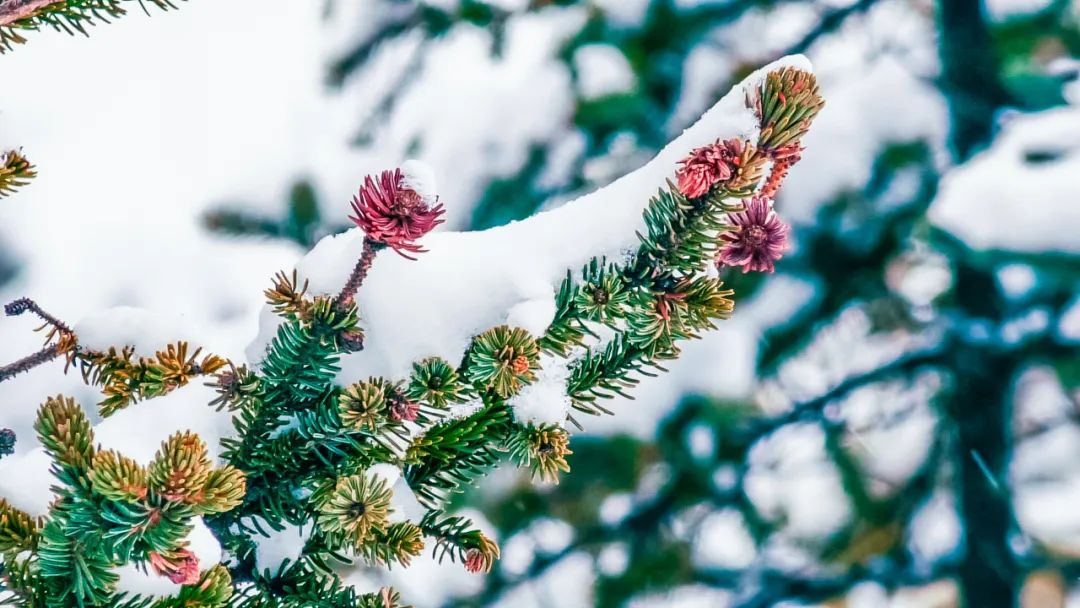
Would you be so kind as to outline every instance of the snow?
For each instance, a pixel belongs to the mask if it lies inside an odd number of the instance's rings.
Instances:
[[[1012,299],[1019,299],[1031,292],[1037,283],[1037,276],[1034,270],[1030,265],[1019,263],[1012,263],[1004,265],[997,270],[996,277],[1003,292]]]
[[[796,169],[792,171],[778,197],[778,208],[786,219],[800,223],[812,223],[820,205],[842,192],[861,189],[870,176],[871,166],[865,159],[875,157],[887,144],[923,140],[938,141],[944,131],[946,112],[944,102],[932,87],[920,81],[919,75],[897,60],[886,56],[868,65],[850,66],[843,78],[830,79],[825,73],[821,75],[822,94],[828,101],[804,139],[806,152]],[[859,54],[847,46],[836,51]],[[832,145],[838,141],[844,142],[842,146]]]
[[[278,572],[284,565],[287,559],[290,564],[295,562],[300,556],[304,546],[310,537],[314,524],[309,524],[306,529],[285,522],[282,530],[268,530],[269,536],[264,536],[256,534],[251,537],[255,542],[255,559],[257,571],[262,572],[268,571],[272,574]]]
[[[716,435],[712,428],[704,424],[694,424],[688,431],[686,441],[690,453],[696,460],[703,461],[707,461],[713,457],[716,445]]]
[[[212,462],[218,464],[221,450],[220,442],[222,438],[234,436],[230,413],[226,411],[218,412],[207,404],[218,395],[213,388],[204,385],[200,378],[164,396],[133,405],[112,415],[94,427],[95,437],[99,443],[134,459],[142,464],[148,464],[167,438],[178,431],[189,430],[197,434],[205,443]]]
[[[692,560],[697,567],[732,570],[747,568],[754,562],[757,552],[755,543],[740,512],[735,509],[725,509],[710,514],[701,522],[698,537],[692,547]]]
[[[179,341],[191,341],[192,331],[182,316],[157,315],[144,309],[128,306],[118,306],[89,314],[73,326],[81,346],[94,350],[103,352],[114,346],[118,352],[125,346],[133,347],[135,355],[139,357],[152,357],[157,352]]]
[[[118,591],[141,595],[145,597],[151,597],[172,596],[180,590],[181,585],[172,582],[167,577],[158,575],[148,569],[148,566],[129,563],[116,569],[115,572],[119,577],[117,584]]]
[[[629,91],[635,86],[636,78],[630,65],[624,54],[615,45],[603,44],[589,44],[579,47],[573,56],[574,68],[577,74],[576,81],[579,92],[584,99],[593,99]]]
[[[385,480],[392,492],[391,507],[388,519],[391,523],[406,521],[419,522],[427,512],[417,499],[414,493],[403,476],[401,470],[395,465],[387,463],[379,463],[367,469],[365,474]]]
[[[500,556],[500,569],[512,577],[520,576],[527,571],[533,560],[535,553],[535,543],[529,535],[524,533],[512,535],[502,546]]]
[[[389,586],[401,591],[405,602],[419,606],[445,606],[451,598],[474,595],[483,588],[484,579],[482,575],[467,572],[460,563],[440,562],[433,556],[432,539],[427,538],[428,548],[407,566],[395,565],[390,569],[368,567],[361,563],[339,566],[337,570],[346,584],[354,585],[360,593],[373,592],[383,586]],[[464,509],[451,515],[467,517],[475,527],[491,538],[498,539],[498,535],[489,521],[480,513],[471,509]]]
[[[927,251],[909,252],[890,262],[886,270],[886,280],[890,288],[916,307],[925,307],[931,305],[937,297],[946,292],[951,286],[953,282],[952,272],[948,260],[945,256]]]
[[[937,434],[938,420],[930,404],[934,395],[940,390],[943,380],[937,373],[926,372],[908,381],[894,381],[880,382],[854,390],[837,405],[845,426],[844,447],[858,462],[864,474],[869,492],[879,499],[896,494],[924,463]],[[894,446],[904,446],[904,450],[896,450]]]
[[[625,572],[630,560],[629,550],[626,543],[619,542],[615,543],[611,543],[603,547],[597,556],[596,563],[598,570],[606,576],[617,576]]]
[[[1061,384],[1054,369],[1048,366],[1036,365],[1023,370],[1016,382],[1014,397],[1015,401],[1013,416],[1013,431],[1020,436],[1028,436],[1067,421],[1068,417],[1074,412],[1075,406]]]
[[[642,214],[650,195],[675,173],[678,161],[691,149],[727,136],[756,139],[756,120],[744,104],[745,86],[755,86],[766,72],[788,65],[811,69],[804,57],[791,57],[758,70],[661,151],[651,162],[604,188],[526,220],[480,232],[434,232],[420,241],[429,250],[416,261],[385,255],[378,257],[357,298],[366,333],[365,350],[342,358],[338,382],[348,383],[362,376],[406,377],[413,362],[432,355],[459,362],[474,335],[507,321],[508,313],[523,303],[552,298],[567,269],[577,271],[595,255],[618,261],[637,245],[636,232],[644,228]],[[357,229],[325,238],[295,266],[302,280],[310,280],[310,294],[334,294],[346,279],[362,249],[363,233]],[[273,334],[264,327],[247,351],[250,359],[258,362]],[[535,320],[534,328],[551,321],[547,316]],[[461,298],[462,293],[477,294],[477,298]]]
[[[936,31],[923,10],[909,2],[881,0],[862,14],[851,15],[836,31],[820,38],[807,52],[813,62],[826,104],[804,141],[806,151],[779,194],[778,208],[786,219],[801,224],[814,223],[818,210],[843,192],[863,189],[872,167],[866,159],[874,158],[887,144],[925,140],[940,151],[947,128],[947,111],[943,98],[930,83],[937,76]],[[690,53],[683,68],[685,84],[672,124],[681,125],[710,103],[713,94],[732,80],[732,73],[745,65],[755,65],[779,54],[818,24],[822,9],[806,3],[781,4],[768,11],[750,10],[733,24],[720,29]]]
[[[692,585],[675,588],[671,590],[644,595],[633,599],[627,604],[627,608],[725,608],[732,605],[733,598],[731,592],[701,585]]]
[[[411,36],[381,48],[370,69],[364,69],[341,92],[350,102],[341,107],[354,114],[375,111],[382,93],[398,93],[392,114],[376,120],[364,166],[351,165],[345,177],[355,183],[335,183],[331,200],[342,200],[341,213],[364,172],[384,169],[373,163],[416,156],[429,163],[440,178],[440,199],[446,206],[447,228],[464,226],[490,177],[514,174],[525,162],[531,146],[555,140],[564,133],[574,111],[570,74],[564,65],[553,58],[566,39],[579,30],[587,17],[585,7],[526,13],[507,21],[499,56],[490,53],[495,42],[488,28],[466,26],[454,28],[441,37],[423,42],[423,51],[418,51],[419,37]],[[337,27],[351,34],[368,15],[362,13],[350,22],[337,22]],[[345,142],[356,130],[356,124],[339,127],[334,135]],[[419,70],[410,66],[412,55],[423,52]],[[332,159],[330,165],[339,166],[342,159]]]
[[[1000,332],[1000,338],[1005,344],[1014,345],[1044,333],[1049,329],[1051,319],[1049,311],[1044,307],[1036,307],[1007,320],[1002,326]]]
[[[1033,14],[1044,10],[1053,4],[1053,0],[987,0],[985,4],[985,9],[988,15],[993,19],[997,21],[1005,21],[1010,18]]]
[[[802,423],[785,426],[757,442],[750,451],[744,485],[745,493],[763,517],[779,523],[783,534],[800,539],[813,540],[825,538],[843,528],[852,517],[852,508],[844,491],[839,472],[826,454],[824,433],[819,425]]]
[[[387,585],[401,592],[405,601],[411,605],[422,606],[443,606],[452,598],[474,595],[483,588],[484,576],[467,572],[460,563],[451,563],[448,559],[440,563],[434,556],[432,538],[425,538],[427,549],[407,566],[395,564],[390,569],[369,566],[362,560],[356,560],[350,564],[338,564],[333,567],[344,583],[354,587],[357,593],[372,593]],[[306,536],[301,536],[294,528],[273,536],[273,545],[269,547],[267,563],[277,568],[285,557],[292,559],[298,556]],[[476,528],[492,539],[498,539],[499,535],[489,521],[480,513],[472,509],[463,509],[449,515],[465,517],[470,520]],[[393,472],[385,468],[372,468],[367,472],[380,476],[393,477]],[[260,548],[267,544],[267,539],[259,539]]]
[[[808,345],[797,354],[782,363],[775,377],[764,380],[758,388],[758,404],[768,414],[778,414],[789,410],[795,403],[817,397],[849,377],[896,360],[906,354],[927,348],[936,343],[937,334],[933,329],[920,333],[910,333],[904,330],[886,332],[876,331],[868,312],[859,304],[852,304],[840,312],[831,323],[815,332]],[[859,357],[852,357],[852,349],[858,349]]]
[[[551,518],[539,518],[530,523],[528,533],[534,540],[537,551],[541,553],[554,554],[566,548],[573,541],[575,529],[565,521]]]
[[[484,586],[484,576],[467,572],[460,563],[439,562],[432,556],[432,552],[429,548],[420,556],[416,558],[406,567],[395,566],[388,571],[382,572],[381,582],[401,592],[405,601],[410,605],[423,606],[443,606],[451,598],[469,596],[478,593]]]
[[[1024,371],[1017,382],[1014,395],[1014,427],[1020,438],[1014,449],[1009,466],[1009,480],[1014,492],[1014,510],[1023,532],[1055,551],[1073,553],[1080,550],[1080,517],[1073,506],[1080,497],[1080,478],[1075,465],[1080,456],[1080,428],[1071,420],[1076,406],[1066,393],[1053,369],[1035,365]]]
[[[1073,342],[1080,341],[1080,296],[1073,299],[1059,319],[1058,332],[1062,337]]]
[[[536,555],[554,555],[567,548],[574,539],[574,528],[565,521],[547,517],[542,517],[532,520],[527,527],[510,537],[503,545],[500,560],[500,568],[512,576],[518,576],[524,574],[532,564]]]
[[[951,495],[938,490],[915,513],[908,530],[907,547],[922,568],[928,569],[941,560],[952,555],[959,547],[963,532],[956,505]]]
[[[537,376],[537,381],[524,387],[520,393],[509,401],[515,418],[519,423],[532,423],[538,425],[563,425],[571,409],[571,401],[566,391],[566,384],[570,371],[566,360],[560,357],[543,354],[540,358],[541,369]]]
[[[580,551],[568,555],[546,570],[541,576],[521,583],[502,594],[492,606],[496,608],[546,608],[550,606],[558,606],[562,608],[587,608],[594,605],[593,590],[596,574],[592,556]]]
[[[599,518],[601,522],[608,526],[615,526],[622,522],[631,512],[633,508],[633,500],[632,496],[626,493],[613,493],[606,496],[601,503],[598,512]]]
[[[1061,204],[1063,193],[1076,192],[1076,175],[1080,173],[1080,107],[1068,106],[1033,114],[1017,114],[1007,121],[989,149],[947,174],[929,212],[929,218],[933,224],[957,236],[973,248],[981,250],[999,249],[1031,253],[1053,251],[1075,254],[1080,252],[1080,241],[1075,236],[1080,230],[1080,205]]]
[[[430,166],[422,161],[414,159],[404,161],[401,167],[402,177],[401,188],[410,189],[417,193],[426,204],[434,205],[438,198],[437,184],[434,172]]]
[[[603,10],[608,19],[613,22],[616,26],[632,26],[642,22],[649,7],[649,0],[593,0],[592,4]]]
[[[180,338],[208,351],[240,360],[261,305],[260,295],[273,273],[294,263],[299,252],[293,244],[255,240],[238,243],[207,234],[199,224],[199,214],[212,205],[234,201],[264,205],[282,200],[297,172],[314,172],[319,191],[339,193],[343,218],[362,158],[342,137],[353,109],[333,106],[321,87],[320,6],[286,0],[237,0],[223,5],[193,2],[178,10],[146,16],[138,11],[84,37],[45,30],[2,60],[4,77],[35,86],[7,87],[0,103],[0,148],[20,145],[39,167],[39,178],[0,206],[0,257],[19,271],[14,279],[0,287],[0,303],[27,296],[78,330],[87,345],[134,342],[141,354]],[[25,454],[37,446],[32,427],[36,408],[46,397],[60,393],[74,397],[90,411],[100,395],[84,386],[78,373],[63,374],[60,360],[0,384],[3,424],[18,433],[17,453]],[[6,363],[41,348],[41,335],[32,332],[38,321],[26,316],[0,320],[0,359]],[[111,324],[102,314],[126,321],[98,339],[93,328]],[[155,311],[153,317],[135,312],[105,311],[118,305]],[[312,41],[292,48],[281,39]],[[255,26],[250,21],[253,13],[262,15]]]
[[[196,518],[192,530],[186,538],[189,543],[188,548],[198,559],[203,570],[211,566],[220,562],[222,558],[222,549],[216,538],[205,524],[202,518]]]
[[[131,19],[97,32],[89,41],[45,34],[5,61],[5,71],[40,73],[42,47],[57,49],[49,68],[63,72],[31,93],[6,92],[0,128],[14,126],[15,141],[47,147],[42,181],[0,209],[0,224],[27,267],[10,293],[35,295],[51,311],[72,319],[121,302],[180,315],[215,353],[236,354],[254,323],[258,294],[273,271],[292,265],[298,253],[290,246],[261,243],[224,244],[193,229],[193,205],[224,200],[277,201],[297,168],[310,173],[342,218],[361,175],[417,153],[439,171],[452,226],[464,221],[486,175],[514,171],[531,143],[553,139],[565,142],[564,157],[571,158],[584,142],[564,135],[573,107],[568,75],[548,57],[585,13],[514,18],[503,57],[490,57],[491,36],[481,28],[466,28],[430,43],[433,57],[382,130],[375,153],[350,151],[343,145],[355,128],[355,93],[369,85],[368,73],[347,84],[344,111],[330,111],[318,97],[319,47],[331,24],[318,23],[319,5],[278,0],[236,0],[227,7],[189,7],[172,15]],[[935,137],[942,129],[943,106],[927,82],[934,73],[865,57],[896,45],[906,21],[892,18],[901,3],[884,1],[867,31],[844,31],[812,49],[829,105],[811,133],[806,159],[793,172],[782,205],[809,218],[820,203],[844,189],[861,187],[867,157],[888,141],[908,135]],[[738,315],[706,340],[693,342],[667,378],[641,387],[637,403],[617,401],[617,416],[589,421],[590,430],[627,429],[639,436],[651,436],[654,424],[687,389],[744,397],[754,386],[753,364],[762,328],[788,320],[814,293],[814,285],[772,276],[753,301],[738,301]],[[21,377],[0,388],[5,402],[17,396],[21,453],[32,453],[32,406],[56,390],[75,391],[89,410],[95,396],[55,372]],[[681,111],[682,125],[709,104],[736,66],[760,63],[711,42],[704,44],[683,96],[697,86],[697,98]],[[483,577],[424,562],[394,573],[418,605],[440,605],[447,594],[479,588]],[[492,305],[507,322],[540,334],[554,313],[551,282],[543,278],[507,288],[506,305]],[[724,606],[727,595],[693,586],[633,606]],[[640,22],[648,5],[644,0],[604,0],[591,3],[623,23]],[[111,158],[134,174],[107,188],[90,188],[101,168],[85,160],[99,156]],[[619,138],[611,159],[591,164],[613,175],[641,155],[632,138]],[[4,325],[5,354],[23,354],[38,347],[39,336]],[[208,434],[228,429],[200,397],[180,410],[192,420],[206,418]],[[129,430],[157,429],[158,400],[133,406],[147,417],[126,419]],[[484,304],[488,286],[468,283],[446,300]],[[108,437],[151,457],[167,430],[144,442],[117,434]],[[630,495],[617,495],[603,502],[611,520],[617,521],[634,507]],[[79,116],[66,120],[60,105],[87,89],[108,94],[86,98]],[[50,498],[46,463],[26,474],[37,475],[41,510]],[[762,23],[783,30],[804,6]],[[379,292],[392,292],[413,278],[409,267],[396,283],[384,281]],[[767,37],[737,36],[758,46],[779,41],[777,31]],[[120,107],[137,137],[113,126]],[[43,248],[36,245],[57,231],[64,248]],[[311,43],[280,47],[281,31]],[[108,340],[140,340],[142,331],[107,335]],[[389,46],[384,54],[407,58],[410,46]],[[250,11],[266,12],[269,17],[250,29]],[[187,133],[206,114],[206,132]],[[225,347],[211,347],[205,338],[222,335]],[[0,496],[23,496],[8,490],[0,473]],[[87,53],[68,69],[73,48]],[[411,325],[418,317],[406,308],[399,314]],[[458,310],[447,310],[432,325],[457,316]],[[418,151],[407,149],[422,133],[425,142]],[[150,84],[128,82],[137,70]],[[268,315],[263,333],[272,332],[276,318]],[[698,87],[706,70],[714,84]],[[132,46],[153,51],[129,57]],[[558,408],[532,407],[553,417]],[[165,132],[138,132],[159,124]],[[934,45],[911,37],[931,53]],[[104,82],[90,88],[88,74]],[[252,69],[273,66],[251,79]],[[457,0],[428,2],[455,7]],[[267,132],[282,144],[268,146]]]
[[[45,515],[51,502],[55,497],[51,490],[55,480],[50,472],[52,461],[43,448],[37,447],[22,455],[9,455],[0,460],[0,494],[14,507],[36,517]]]

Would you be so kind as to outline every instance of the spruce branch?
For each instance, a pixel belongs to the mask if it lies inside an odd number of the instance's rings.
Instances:
[[[440,562],[447,557],[453,562],[459,561],[471,572],[489,572],[493,563],[500,556],[500,550],[497,544],[475,527],[472,521],[462,516],[441,516],[435,512],[430,512],[420,521],[419,526],[423,534],[436,540],[432,555]]]
[[[187,342],[180,341],[169,345],[151,357],[136,357],[133,348],[127,346],[100,351],[84,348],[76,344],[68,352],[69,364],[77,364],[86,383],[101,387],[105,398],[99,404],[103,416],[108,416],[138,401],[167,394],[178,388],[187,384],[195,377],[214,374],[228,365],[226,360],[214,354],[208,354],[200,357],[203,348],[199,347],[189,353],[190,347]]]
[[[39,525],[31,516],[13,506],[4,499],[0,497],[0,554],[28,550],[32,550],[36,547],[40,533]]]
[[[71,400],[57,396],[42,406],[36,426],[61,485],[46,520],[32,529],[16,512],[0,518],[0,543],[37,543],[33,569],[16,564],[17,598],[43,593],[46,608],[68,604],[109,605],[118,601],[115,568],[133,562],[182,586],[183,605],[288,606],[397,606],[400,598],[389,589],[363,596],[342,582],[333,568],[357,557],[371,565],[408,564],[433,538],[435,557],[460,561],[469,572],[488,572],[499,555],[498,545],[465,519],[446,515],[447,498],[479,480],[505,457],[550,483],[569,470],[570,445],[565,421],[535,422],[519,405],[532,389],[548,390],[548,358],[572,359],[565,388],[574,410],[590,414],[611,413],[601,402],[615,395],[627,396],[641,377],[665,371],[661,363],[679,356],[679,342],[695,338],[732,313],[732,293],[715,274],[716,261],[759,270],[779,257],[755,230],[775,215],[762,189],[773,195],[787,164],[797,161],[798,142],[817,106],[812,75],[796,71],[763,86],[757,97],[764,142],[730,139],[693,149],[646,207],[638,247],[623,261],[589,260],[576,276],[570,268],[556,295],[555,319],[539,338],[522,328],[502,324],[473,334],[457,365],[438,357],[421,358],[404,378],[375,377],[341,386],[339,359],[364,345],[356,297],[379,250],[390,247],[405,257],[424,251],[417,241],[442,221],[428,175],[396,169],[368,178],[353,204],[354,222],[364,231],[363,252],[338,296],[309,295],[297,272],[278,274],[265,296],[280,322],[258,369],[246,369],[177,341],[151,357],[138,357],[129,345],[100,352],[80,347],[72,330],[26,299],[11,303],[8,314],[35,313],[50,331],[46,347],[78,364],[86,382],[102,387],[105,415],[140,400],[163,395],[205,374],[218,393],[210,405],[231,410],[235,435],[222,440],[221,466],[214,467],[207,444],[193,432],[174,432],[146,467],[95,442],[88,416]],[[299,556],[274,572],[257,570],[259,545],[252,537],[292,525],[310,530]],[[229,566],[198,563],[185,538],[201,515],[230,554]],[[731,249],[737,244],[764,258],[751,265]],[[773,176],[761,182],[770,161]],[[414,515],[416,502],[427,511]]]
[[[177,5],[171,0],[0,0],[0,54],[13,49],[14,45],[26,42],[22,34],[29,31],[36,31],[47,27],[70,34],[88,35],[87,27],[111,21],[128,13],[128,8],[137,2],[148,15],[147,2],[162,10],[176,9]]]

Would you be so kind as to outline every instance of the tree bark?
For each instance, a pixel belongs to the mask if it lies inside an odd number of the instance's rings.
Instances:
[[[939,4],[938,18],[939,26],[939,51],[942,65],[941,86],[949,104],[951,129],[950,142],[954,155],[963,162],[990,141],[994,126],[994,116],[998,109],[1011,103],[1010,96],[1001,84],[999,59],[984,17],[981,0],[942,0]]]
[[[1008,534],[1014,523],[1007,481],[1007,461],[1011,445],[1009,392],[1020,362],[1015,354],[988,344],[973,344],[962,337],[948,357],[955,384],[948,410],[957,431],[958,494],[960,515],[965,527],[964,556],[958,570],[959,585],[966,608],[1016,607],[1021,580],[1020,569],[1008,544]],[[941,88],[949,103],[951,129],[948,142],[956,162],[964,162],[992,141],[996,111],[1010,103],[1010,97],[1000,81],[1000,66],[980,0],[942,0],[939,4],[939,49],[942,65]],[[984,322],[990,327],[998,328],[1006,316],[995,293],[997,288],[992,274],[987,269],[967,264],[961,251],[957,260],[955,294],[960,318]]]

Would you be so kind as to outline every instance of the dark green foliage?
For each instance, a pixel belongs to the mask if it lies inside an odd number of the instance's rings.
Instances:
[[[0,428],[0,458],[14,453],[16,442],[16,434],[11,429],[5,428]]]
[[[445,500],[448,494],[459,491],[490,470],[499,460],[499,446],[511,423],[508,409],[504,402],[495,401],[466,417],[441,423],[428,430],[410,446],[406,459],[409,464],[405,470],[406,478],[417,493],[419,499],[430,506]]]
[[[643,351],[630,343],[630,336],[622,333],[599,350],[590,350],[578,365],[574,366],[568,382],[568,393],[573,401],[575,409],[588,414],[612,413],[598,404],[596,400],[610,398],[615,395],[632,398],[626,391],[639,382],[638,376],[650,376],[664,370],[659,363],[647,359]],[[668,353],[667,358],[673,358],[675,353]]]
[[[102,552],[90,549],[94,546],[96,538],[75,539],[65,530],[66,518],[59,517],[44,527],[38,550],[38,560],[44,584],[48,590],[47,605],[51,607],[66,607],[72,605],[103,605],[107,603],[118,576],[110,571],[110,562]]]
[[[267,217],[244,209],[240,206],[228,206],[217,208],[206,213],[202,219],[204,225],[209,230],[232,236],[265,236],[290,240],[305,248],[311,248],[324,234],[342,232],[348,227],[344,224],[335,224],[328,228],[329,220],[323,218],[316,191],[309,181],[299,180],[292,186],[282,218]]]

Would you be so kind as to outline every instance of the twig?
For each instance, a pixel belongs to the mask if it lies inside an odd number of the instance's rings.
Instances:
[[[60,334],[60,342],[48,344],[39,351],[0,368],[0,382],[4,381],[54,359],[67,351],[69,347],[74,346],[74,334],[69,326],[45,311],[34,301],[28,298],[20,298],[6,305],[3,310],[7,316],[18,316],[30,311],[44,321],[51,329],[46,342],[50,341],[56,334]]]
[[[15,376],[20,373],[26,372],[40,365],[48,362],[60,355],[60,349],[56,344],[52,344],[35,353],[21,359],[6,366],[0,367],[0,383]]]
[[[58,331],[69,334],[73,333],[70,327],[52,315],[43,310],[35,301],[29,298],[20,298],[5,305],[4,309],[6,316],[19,316],[28,311],[33,313]]]
[[[40,9],[53,4],[59,4],[63,1],[53,0],[0,0],[0,26],[5,26],[31,16]]]
[[[351,303],[356,293],[366,277],[372,265],[375,254],[383,247],[380,243],[375,242],[368,238],[364,238],[362,254],[353,269],[346,283],[336,298],[336,301],[339,306],[346,306]]]

